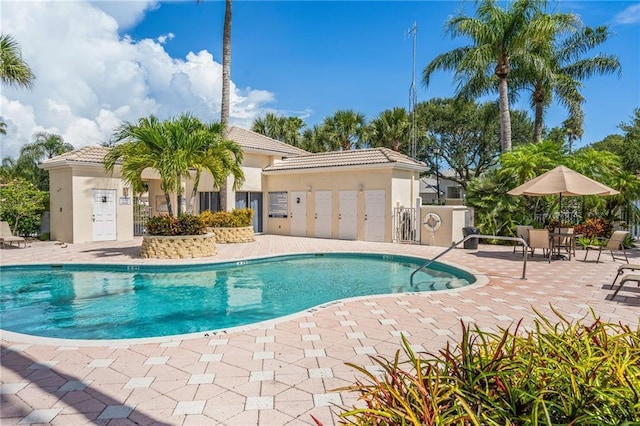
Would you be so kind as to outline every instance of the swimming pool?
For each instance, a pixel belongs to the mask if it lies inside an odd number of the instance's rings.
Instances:
[[[353,253],[331,253],[282,256],[216,264],[169,266],[143,265],[38,265],[1,267],[0,325],[3,330],[38,336],[74,339],[120,339],[175,335],[215,330],[260,322],[294,313],[335,300],[357,296],[408,292],[444,290],[466,286],[476,281],[474,276],[462,270],[437,262],[414,277],[414,288],[409,285],[410,274],[424,263],[424,259],[403,256]]]

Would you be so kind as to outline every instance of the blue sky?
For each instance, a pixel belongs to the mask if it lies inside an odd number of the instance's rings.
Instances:
[[[270,2],[236,1],[233,7],[232,56],[232,77],[237,85],[263,88],[272,92],[276,100],[269,106],[285,114],[308,116],[306,122],[313,125],[338,109],[352,108],[372,118],[385,109],[397,106],[407,107],[412,68],[412,40],[405,36],[414,21],[417,25],[416,61],[418,100],[452,96],[455,90],[451,74],[443,72],[437,74],[428,88],[420,80],[423,67],[437,55],[465,43],[463,39],[452,39],[442,31],[447,18],[464,8],[467,14],[473,13],[474,2],[440,1],[414,1],[410,2],[368,1],[343,2],[280,1]],[[578,14],[587,26],[608,25],[612,33],[607,43],[592,51],[592,55],[602,52],[618,55],[623,67],[623,75],[598,76],[586,81],[584,86],[586,121],[583,143],[596,141],[616,131],[620,121],[628,121],[634,109],[640,107],[640,10],[637,2],[607,1],[583,1],[579,2],[551,2],[549,9]],[[162,4],[128,33],[135,37],[153,37],[161,33],[171,32],[176,36],[164,47],[173,56],[181,57],[191,50],[207,49],[214,54],[214,59],[221,59],[220,37],[224,2],[209,2],[201,5],[178,3]],[[549,126],[559,125],[566,117],[566,110],[558,107],[551,109],[546,118]],[[517,107],[530,110],[524,93]],[[620,13],[632,22],[621,23]]]
[[[3,137],[0,156],[16,156],[21,146],[30,141],[35,131],[57,132],[76,147],[107,141],[117,125],[152,113],[164,117],[188,110],[206,120],[218,120],[224,1],[193,2],[115,1],[1,1],[1,30],[14,35],[22,47],[22,54],[38,75],[33,91],[2,88],[0,113],[7,124],[8,135]],[[336,2],[235,0],[233,6],[232,55],[232,100],[231,123],[245,127],[268,112],[301,117],[311,126],[339,109],[353,109],[372,119],[384,110],[398,106],[408,107],[412,68],[412,40],[405,35],[413,23],[417,23],[416,76],[418,101],[453,96],[455,89],[451,73],[437,72],[428,88],[421,83],[422,68],[437,55],[465,43],[462,39],[451,40],[443,31],[445,20],[463,7],[467,14],[473,13],[473,1],[374,1]],[[603,139],[608,134],[619,133],[618,123],[630,120],[634,109],[640,107],[640,3],[620,1],[561,1],[549,3],[549,9],[578,14],[587,26],[608,25],[612,34],[608,42],[591,53],[604,52],[619,56],[623,70],[622,76],[595,77],[585,82],[585,130],[582,145]],[[563,108],[553,107],[546,116],[546,126],[557,126],[567,117]],[[515,107],[529,110],[526,94]]]

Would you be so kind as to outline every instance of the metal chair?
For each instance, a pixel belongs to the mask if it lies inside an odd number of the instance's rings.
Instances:
[[[534,229],[533,226],[525,225],[517,225],[516,228],[516,237],[519,237],[526,241],[528,245],[529,243],[529,230]],[[514,245],[513,253],[517,252],[516,251],[517,245],[518,244]],[[525,253],[524,246],[522,246],[523,254],[524,257]]]
[[[533,257],[536,248],[541,248],[543,251],[543,256],[548,258],[549,264],[551,260],[552,242],[549,236],[549,229],[530,229],[528,233],[529,235],[529,247],[531,250],[531,256]]]
[[[598,250],[598,256],[596,262],[597,264],[599,261],[602,250],[609,250],[611,253],[613,261],[615,261],[614,250],[622,251],[625,257],[626,263],[629,263],[625,248],[623,243],[626,237],[630,233],[627,231],[615,231],[608,240],[605,240],[602,245],[590,245],[586,247],[586,251],[584,261],[586,261],[589,251],[590,250]]]

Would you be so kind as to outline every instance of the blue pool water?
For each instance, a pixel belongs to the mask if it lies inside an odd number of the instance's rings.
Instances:
[[[475,281],[473,275],[444,264],[434,263],[427,271],[416,274],[413,288],[409,283],[410,274],[426,261],[422,259],[401,256],[358,254],[294,255],[227,263],[182,266],[56,265],[9,266],[0,268],[1,285],[0,302],[0,327],[5,330],[40,336],[76,339],[116,339],[174,335],[213,330],[254,323],[298,312],[328,302],[355,296],[450,289],[468,285]]]

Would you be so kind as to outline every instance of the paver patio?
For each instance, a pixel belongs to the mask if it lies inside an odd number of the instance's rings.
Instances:
[[[347,361],[373,367],[368,354],[394,356],[403,333],[417,350],[438,350],[446,341],[459,337],[460,320],[487,328],[507,327],[522,318],[526,326],[534,316],[533,308],[552,316],[550,304],[568,318],[577,319],[589,315],[591,307],[604,320],[637,325],[640,318],[640,289],[629,285],[612,301],[609,286],[622,260],[613,261],[607,252],[596,265],[594,253],[591,261],[582,262],[584,252],[578,252],[577,260],[548,262],[538,255],[527,262],[527,280],[521,280],[522,257],[510,248],[481,245],[479,250],[455,249],[439,260],[487,276],[487,285],[450,292],[403,294],[350,299],[256,326],[194,336],[157,339],[153,342],[125,341],[114,343],[45,339],[2,332],[0,382],[0,421],[3,425],[22,424],[155,424],[292,425],[313,424],[312,415],[327,425],[338,423],[336,407],[355,403],[355,394],[333,392],[334,388],[353,383],[356,372],[343,364]],[[179,263],[197,263],[306,252],[368,252],[409,255],[430,259],[444,249],[437,247],[260,235],[254,243],[219,244],[217,257],[186,260]],[[114,242],[60,245],[53,242],[33,242],[25,249],[0,249],[1,265],[65,262],[139,264],[173,263],[139,258],[140,239],[123,243]],[[640,263],[640,249],[629,250],[631,263]]]

